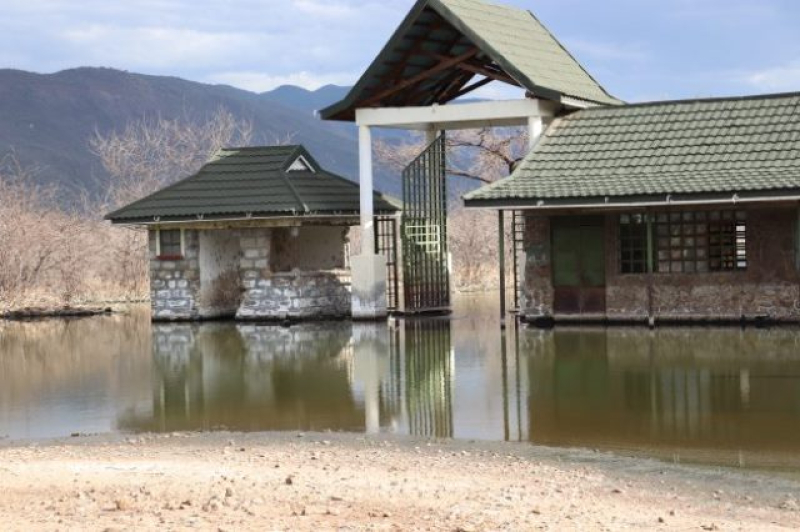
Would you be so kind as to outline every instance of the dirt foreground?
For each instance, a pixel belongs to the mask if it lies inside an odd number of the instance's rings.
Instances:
[[[520,444],[421,441],[404,438],[333,434],[235,434],[219,433],[124,437],[116,436],[88,437],[35,444],[12,442],[0,443],[0,527],[4,530],[378,530],[444,530],[448,531],[511,530],[772,530],[800,528],[800,482],[753,473],[675,465],[579,450],[555,450]]]

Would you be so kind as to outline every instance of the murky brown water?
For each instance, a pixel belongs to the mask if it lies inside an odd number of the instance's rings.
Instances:
[[[605,329],[509,330],[501,336],[494,300],[461,297],[452,319],[399,322],[396,327],[342,323],[307,324],[292,327],[222,324],[186,325],[151,325],[147,312],[82,320],[0,324],[0,438],[41,438],[75,433],[202,430],[318,430],[392,432],[422,436],[521,441],[558,446],[582,446],[681,461],[800,471],[800,329]]]

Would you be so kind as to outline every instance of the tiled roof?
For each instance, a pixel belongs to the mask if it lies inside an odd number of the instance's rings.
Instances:
[[[508,72],[527,89],[536,94],[538,88],[547,89],[568,96],[596,103],[617,104],[621,102],[607,93],[533,14],[526,10],[505,6],[491,4],[478,0],[431,0],[432,5],[439,5],[441,10],[452,14],[457,25],[463,26],[463,31],[477,41],[482,41],[492,57]]]
[[[464,198],[470,207],[500,202],[520,203],[521,199],[529,204],[541,200],[580,198],[614,198],[638,196],[738,193],[800,189],[800,93],[736,98],[667,102],[586,109],[559,119],[548,129],[536,146],[510,177],[467,194]]]
[[[527,91],[538,97],[558,101],[564,96],[591,103],[616,105],[621,102],[606,92],[598,83],[535,17],[528,10],[491,4],[478,0],[418,0],[404,21],[344,100],[321,111],[323,119],[340,120],[354,120],[356,108],[374,106],[377,102],[369,100],[395,84],[414,77],[433,67],[444,57],[457,57],[476,47],[480,52],[476,59],[498,67]],[[380,102],[384,106],[429,105],[447,102],[454,82],[461,89],[469,82],[471,75],[458,79],[459,69],[457,65],[431,75],[427,79]]]
[[[201,216],[208,219],[226,219],[253,216],[280,216],[334,214],[350,215],[360,213],[359,184],[324,171],[302,146],[277,146],[270,147],[234,148],[222,150],[197,173],[136,202],[108,215],[108,219],[120,223],[127,223],[178,220],[191,220]],[[397,208],[382,195],[375,194],[375,213],[395,212]],[[312,169],[287,171],[300,156]]]

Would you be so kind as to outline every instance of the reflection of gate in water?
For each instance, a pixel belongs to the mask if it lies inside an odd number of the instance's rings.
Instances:
[[[403,171],[403,197],[404,207],[402,223],[404,301],[406,312],[413,313],[450,310],[450,287],[447,240],[447,202],[445,137],[442,133],[427,149]]]
[[[392,378],[385,382],[383,392],[385,402],[393,404],[396,411],[398,401],[404,407],[410,434],[417,436],[432,437],[453,437],[452,387],[454,363],[451,345],[450,324],[449,320],[407,320],[401,324],[402,329],[392,336],[391,342],[392,364]]]

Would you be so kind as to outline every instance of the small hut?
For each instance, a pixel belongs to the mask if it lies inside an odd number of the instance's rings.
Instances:
[[[266,320],[344,318],[351,315],[351,282],[347,248],[349,227],[359,224],[360,205],[358,184],[324,170],[303,146],[277,146],[223,149],[197,173],[106,216],[115,224],[142,226],[148,229],[152,314],[154,320],[188,320],[230,317],[247,320]],[[373,198],[376,215],[393,216],[399,207],[377,192]]]

